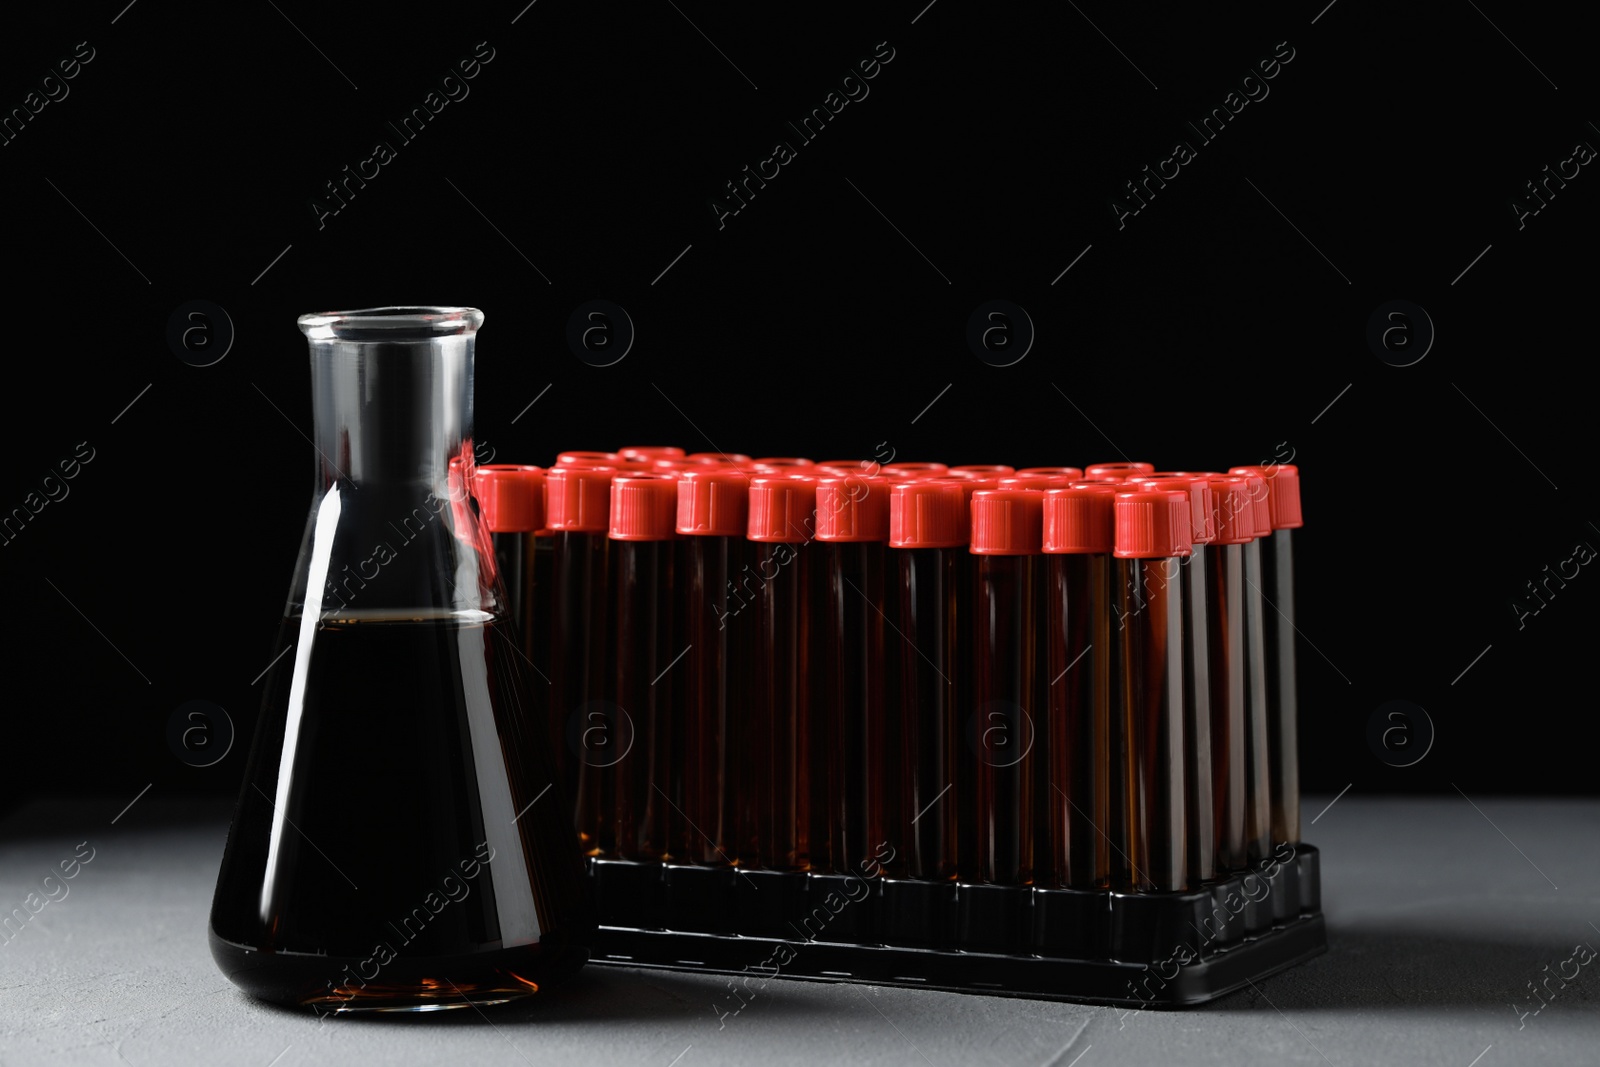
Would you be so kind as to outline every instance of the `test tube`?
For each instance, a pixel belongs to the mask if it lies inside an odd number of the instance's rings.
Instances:
[[[755,857],[755,866],[773,870],[806,870],[809,864],[811,732],[810,716],[813,655],[810,630],[811,561],[806,549],[815,532],[816,479],[806,474],[759,474],[751,479],[748,526],[758,583],[756,594],[755,704],[751,710],[750,763],[755,818],[746,833],[741,859],[747,851]]]
[[[1271,836],[1274,843],[1300,841],[1300,804],[1298,772],[1296,639],[1293,558],[1293,531],[1302,526],[1298,468],[1288,463],[1262,466],[1231,468],[1230,473],[1254,473],[1265,480],[1271,534],[1262,543],[1262,595],[1268,606],[1269,623],[1265,627],[1266,663],[1269,712],[1269,758],[1272,793]]]
[[[975,812],[976,874],[982,884],[1027,885],[1034,881],[1036,747],[1044,728],[1042,685],[1038,661],[1038,598],[1042,560],[1043,495],[1035,490],[997,489],[974,492],[970,501],[974,594],[971,624],[973,737],[976,767],[971,808]]]
[[[1265,651],[1266,609],[1263,593],[1261,539],[1271,534],[1264,479],[1254,474],[1245,474],[1246,491],[1241,514],[1249,517],[1252,539],[1242,545],[1242,585],[1244,638],[1245,700],[1246,847],[1250,860],[1264,859],[1270,851],[1272,798],[1270,766],[1271,715]]]
[[[963,488],[957,481],[896,481],[890,488],[890,545],[897,604],[894,613],[900,635],[897,648],[902,743],[902,825],[898,839],[908,843],[904,858],[906,874],[913,879],[954,880],[958,872],[958,813],[967,789],[958,783],[958,629],[964,618],[959,608],[960,564],[970,537]]]
[[[1243,548],[1254,537],[1254,521],[1245,478],[1219,475],[1210,478],[1216,510],[1216,533],[1205,553],[1209,594],[1208,639],[1211,656],[1211,727],[1214,825],[1216,832],[1216,863],[1223,872],[1246,868],[1253,852],[1247,845],[1246,828],[1261,821],[1247,816],[1247,806],[1257,793],[1248,789],[1249,767],[1246,761],[1247,733],[1244,607],[1245,599]]]
[[[812,869],[830,872],[882,871],[874,852],[898,834],[899,771],[898,736],[888,717],[888,667],[885,657],[886,547],[889,531],[889,479],[858,474],[819,477],[816,490],[816,546],[821,592],[817,625],[817,685],[813,688],[814,739],[818,741],[813,760],[813,830],[810,844]]]
[[[545,472],[537,466],[495,464],[476,467],[474,493],[479,502],[481,518],[490,532],[509,600],[508,612],[516,620],[523,655],[541,676],[536,681],[542,689],[548,680],[536,651],[535,616],[544,614],[535,608],[542,587],[538,585],[535,565],[537,533],[545,526]]]
[[[1123,880],[1134,891],[1178,891],[1188,886],[1185,753],[1184,664],[1184,623],[1179,560],[1192,550],[1188,494],[1176,491],[1120,491],[1114,499],[1118,647],[1120,663],[1119,711],[1125,763],[1123,789],[1126,812],[1123,850],[1129,864]]]
[[[684,471],[679,480],[676,531],[681,535],[683,632],[689,650],[682,665],[685,678],[684,811],[688,834],[685,851],[690,862],[708,866],[733,866],[738,858],[739,759],[744,730],[753,712],[750,674],[755,623],[753,607],[736,585],[746,572],[749,474],[729,469]]]
[[[1191,556],[1181,558],[1184,629],[1184,693],[1187,721],[1185,726],[1188,835],[1188,852],[1191,885],[1213,880],[1217,875],[1214,794],[1209,632],[1208,544],[1215,538],[1215,507],[1209,475],[1166,471],[1155,475],[1133,476],[1128,484],[1142,489],[1179,491],[1188,494],[1193,546]]]
[[[627,472],[612,479],[609,534],[613,559],[613,702],[616,706],[615,758],[617,854],[623,859],[661,861],[684,852],[682,822],[675,814],[682,809],[683,735],[674,696],[681,688],[668,675],[681,651],[674,625],[674,547],[678,481],[673,474]]]
[[[576,821],[580,844],[586,855],[614,854],[615,798],[613,755],[618,723],[612,706],[606,701],[607,611],[609,580],[609,504],[614,468],[559,464],[547,471],[547,524],[553,532],[551,649],[550,653],[551,711],[562,739],[558,751],[566,770],[565,780]]]
[[[1107,888],[1111,880],[1109,837],[1120,822],[1112,819],[1111,707],[1113,680],[1111,565],[1114,542],[1114,485],[1081,485],[1044,490],[1042,550],[1047,556],[1046,633],[1046,688],[1048,695],[1048,775],[1052,787],[1047,801],[1049,846],[1041,860],[1039,883],[1078,889]]]

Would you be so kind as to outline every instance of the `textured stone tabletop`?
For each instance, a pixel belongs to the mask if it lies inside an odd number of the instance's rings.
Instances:
[[[207,915],[230,806],[151,795],[119,814],[129,798],[44,800],[28,804],[0,821],[0,915],[14,915],[0,939],[0,1064],[295,1066],[305,1064],[619,1064],[672,1067],[741,1062],[954,1065],[981,1062],[1094,1066],[1114,1064],[1436,1064],[1450,1067],[1590,1063],[1600,1058],[1600,960],[1586,962],[1580,943],[1600,948],[1600,802],[1475,798],[1393,799],[1311,797],[1305,803],[1307,839],[1322,850],[1323,898],[1330,942],[1328,954],[1204,1008],[1160,1013],[914,990],[773,980],[738,1013],[718,1020],[722,979],[591,965],[571,988],[518,1005],[383,1018],[317,1018],[251,1001],[220,976],[206,948]],[[23,905],[61,863],[81,859],[70,881],[34,914]]]

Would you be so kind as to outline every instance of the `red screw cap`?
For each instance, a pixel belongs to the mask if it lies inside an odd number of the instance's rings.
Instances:
[[[749,473],[725,468],[685,470],[679,477],[676,524],[677,533],[685,535],[743,537],[747,535],[750,479]]]
[[[697,452],[688,454],[684,459],[694,461],[712,461],[730,464],[750,464],[754,462],[749,455],[739,453]]]
[[[882,468],[882,472],[894,476],[928,477],[947,474],[948,467],[942,463],[930,462],[902,462],[887,464]]]
[[[1085,469],[1085,475],[1092,479],[1097,476],[1112,475],[1125,478],[1130,475],[1144,474],[1149,475],[1155,472],[1154,465],[1146,462],[1128,461],[1096,464],[1092,464]]]
[[[612,479],[623,472],[611,467],[565,465],[550,469],[546,474],[547,500],[546,524],[550,530],[569,532],[606,532],[609,527],[610,490]]]
[[[1045,466],[1043,467],[1032,467],[1019,469],[1014,473],[1018,476],[1041,475],[1059,475],[1075,481],[1082,480],[1085,473],[1079,468],[1067,466]]]
[[[983,555],[1032,555],[1042,551],[1043,525],[1043,494],[1035,490],[1013,489],[975,491],[971,499],[971,553]]]
[[[684,449],[674,446],[629,446],[618,450],[618,456],[622,459],[627,460],[648,462],[660,458],[682,458],[685,454]]]
[[[619,473],[612,481],[611,491],[609,536],[614,540],[635,541],[669,540],[675,536],[675,524],[677,509],[678,477],[671,473],[636,473]]]
[[[1303,524],[1298,469],[1296,465],[1284,464],[1274,465],[1230,467],[1230,474],[1253,474],[1261,476],[1265,481],[1267,489],[1267,500],[1271,528],[1275,530],[1300,528]]]
[[[1043,552],[1057,554],[1111,554],[1114,548],[1115,536],[1114,502],[1118,489],[1112,485],[1079,483],[1065,488],[1048,488],[1043,493]]]
[[[1115,535],[1114,555],[1119,558],[1165,558],[1192,554],[1192,526],[1189,511],[1189,493],[1182,491],[1162,491],[1119,492],[1114,499]]]
[[[557,466],[579,465],[614,465],[621,461],[621,457],[617,453],[597,451],[567,451],[558,454],[556,462]]]
[[[832,474],[818,478],[816,491],[817,539],[823,541],[846,542],[885,542],[889,534],[889,503],[891,483],[889,479],[858,474],[841,475]]]
[[[1054,488],[1065,488],[1080,480],[1080,476],[1054,473],[1031,472],[1027,473],[1019,472],[1014,475],[998,479],[999,487],[1009,489],[1028,489],[1039,491]]]
[[[1250,499],[1247,481],[1243,476],[1215,475],[1210,478],[1216,510],[1216,534],[1212,543],[1219,545],[1243,544],[1255,539],[1254,505]]]
[[[881,474],[881,465],[875,460],[829,460],[820,462],[816,466],[841,475],[852,474],[867,476],[876,476]]]
[[[1248,471],[1237,474],[1245,480],[1252,507],[1254,537],[1258,538],[1270,535],[1272,531],[1271,513],[1267,481],[1261,475]]]
[[[493,464],[476,468],[474,492],[479,502],[482,519],[491,533],[514,532],[534,532],[543,528],[545,521],[545,472],[540,467],[509,464]]]
[[[813,476],[795,473],[756,474],[750,481],[747,535],[751,541],[800,543],[810,541],[814,535],[817,480]]]
[[[890,492],[890,546],[896,548],[957,547],[966,545],[970,538],[965,487],[976,480],[952,479],[936,480],[920,479],[893,482]]]
[[[1000,464],[976,464],[956,466],[948,469],[948,475],[954,477],[969,477],[973,476],[995,478],[1011,476],[1016,473],[1013,467]]]
[[[759,467],[784,468],[803,467],[811,467],[816,465],[813,460],[800,457],[764,457],[755,459],[750,462]]]
[[[1170,474],[1166,475],[1138,476],[1128,479],[1129,485],[1154,490],[1174,490],[1188,493],[1190,497],[1190,511],[1194,545],[1209,544],[1216,537],[1216,506],[1210,478],[1205,476]]]

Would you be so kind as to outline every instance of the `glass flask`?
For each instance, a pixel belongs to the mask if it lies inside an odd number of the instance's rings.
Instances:
[[[394,307],[302,316],[298,323],[310,342],[316,467],[313,498],[245,777],[222,862],[210,920],[212,957],[231,980],[255,996],[320,1012],[433,1010],[498,1003],[528,996],[582,966],[593,926],[570,815],[551,771],[544,711],[508,612],[491,542],[473,497],[473,357],[481,313],[472,308]]]

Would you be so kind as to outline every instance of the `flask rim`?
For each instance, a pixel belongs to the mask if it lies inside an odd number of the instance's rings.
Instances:
[[[399,305],[340,311],[310,313],[299,316],[297,324],[310,341],[383,341],[388,342],[427,341],[443,337],[474,335],[483,322],[483,313],[476,308],[451,306]]]

